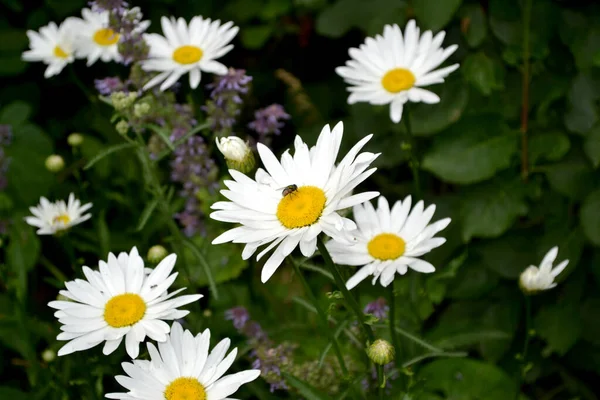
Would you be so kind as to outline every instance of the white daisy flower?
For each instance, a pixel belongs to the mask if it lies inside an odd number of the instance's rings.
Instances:
[[[233,47],[230,43],[240,29],[229,22],[222,25],[219,20],[214,21],[197,16],[191,19],[189,26],[182,17],[178,19],[162,17],[161,21],[164,37],[157,34],[147,34],[143,36],[150,48],[148,59],[143,63],[143,69],[147,71],[160,71],[160,73],[152,79],[144,86],[144,91],[162,82],[160,89],[164,91],[173,85],[182,75],[189,73],[190,88],[194,89],[198,87],[201,79],[201,71],[222,75],[227,74],[227,67],[214,60],[229,52]]]
[[[230,338],[222,339],[209,354],[210,330],[206,329],[202,334],[198,334],[194,337],[188,329],[184,331],[179,323],[174,322],[166,342],[158,344],[158,349],[151,343],[146,344],[152,361],[135,360],[131,363],[121,363],[128,376],[116,376],[117,382],[127,389],[128,393],[110,393],[105,397],[115,399],[172,400],[235,400],[227,397],[238,390],[240,386],[259,378],[260,370],[247,370],[223,376],[234,362],[237,354],[236,347],[225,357],[230,345]]]
[[[411,196],[407,196],[403,201],[397,201],[390,211],[388,202],[383,196],[379,196],[377,211],[370,202],[354,206],[354,215],[358,229],[353,233],[356,237],[356,243],[350,244],[334,240],[328,242],[327,247],[331,254],[333,261],[339,264],[357,266],[362,266],[348,281],[346,285],[348,289],[352,289],[367,277],[373,274],[372,285],[379,279],[382,286],[387,287],[393,280],[396,273],[405,275],[409,268],[422,273],[430,273],[435,271],[434,266],[428,262],[418,258],[444,243],[447,239],[433,236],[447,227],[450,222],[450,218],[445,218],[429,225],[435,211],[435,205],[431,205],[424,210],[424,201],[419,201],[411,211]]]
[[[30,225],[39,228],[36,233],[39,235],[55,234],[66,230],[91,218],[91,213],[83,214],[92,207],[92,203],[88,203],[84,205],[71,193],[66,204],[63,199],[53,203],[44,197],[41,197],[39,206],[29,208],[33,216],[25,217],[25,221]]]
[[[217,244],[228,242],[247,243],[242,254],[243,259],[249,259],[260,246],[270,243],[257,257],[257,261],[276,246],[275,251],[266,262],[262,270],[261,280],[266,283],[285,258],[299,245],[303,256],[310,257],[314,254],[318,235],[323,232],[342,241],[349,231],[356,227],[353,221],[339,215],[338,211],[361,203],[377,196],[377,191],[350,195],[352,190],[374,172],[376,168],[367,169],[379,154],[358,153],[373,135],[368,135],[355,145],[336,167],[335,163],[343,136],[343,125],[340,121],[331,131],[329,125],[325,125],[314,147],[310,148],[297,135],[294,142],[295,151],[293,156],[287,151],[281,156],[281,163],[268,148],[260,143],[256,144],[258,152],[266,170],[258,169],[254,180],[233,169],[229,171],[234,181],[224,181],[229,190],[220,191],[229,201],[217,202],[210,207],[217,210],[210,215],[215,220],[242,224],[218,236],[212,243]]]
[[[433,104],[440,101],[438,95],[421,87],[443,82],[445,77],[458,68],[458,63],[435,71],[457,48],[456,44],[445,49],[441,47],[446,32],[440,32],[434,37],[431,31],[426,31],[421,35],[414,20],[409,20],[403,35],[398,25],[385,25],[383,34],[374,38],[368,37],[359,48],[349,48],[349,54],[352,59],[346,62],[346,66],[336,68],[336,72],[351,86],[347,89],[351,92],[347,103],[367,102],[376,105],[390,104],[390,116],[392,121],[396,123],[400,122],[404,105],[407,101]]]
[[[75,58],[74,53],[74,46],[76,30],[76,21],[72,18],[68,18],[58,26],[53,22],[41,28],[39,33],[31,30],[26,31],[30,42],[30,50],[25,51],[22,55],[23,61],[36,62],[41,61],[48,65],[44,74],[45,79],[51,77],[60,73],[66,65],[73,62]]]
[[[565,269],[569,262],[569,260],[565,260],[560,263],[554,268],[551,268],[558,254],[558,247],[556,246],[551,248],[544,257],[539,267],[531,265],[521,273],[519,281],[520,286],[524,292],[529,294],[550,289],[557,285],[553,280]]]
[[[85,7],[82,11],[82,19],[78,19],[78,34],[76,42],[76,52],[78,57],[87,58],[87,66],[91,66],[100,58],[103,62],[120,61],[121,57],[118,51],[118,43],[120,38],[120,34],[112,30],[109,26],[109,11],[95,12]]]
[[[167,291],[179,273],[170,274],[175,264],[177,256],[173,253],[164,259],[148,275],[145,271],[144,263],[135,246],[129,254],[121,253],[117,258],[113,253],[109,253],[107,262],[99,261],[99,270],[95,271],[83,265],[83,270],[86,280],[78,279],[64,283],[68,290],[61,290],[60,294],[74,301],[52,301],[47,305],[58,310],[54,314],[63,325],[57,339],[70,341],[57,352],[59,356],[92,348],[105,341],[103,352],[106,356],[116,350],[124,338],[127,352],[131,358],[137,358],[139,351],[139,344],[147,336],[161,343],[167,339],[170,328],[164,320],[172,320],[182,318],[190,312],[176,308],[193,302],[204,296],[198,294],[173,297],[185,288],[169,293]]]

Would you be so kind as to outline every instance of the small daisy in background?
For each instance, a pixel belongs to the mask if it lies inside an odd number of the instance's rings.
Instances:
[[[373,286],[379,279],[382,286],[387,287],[393,280],[396,273],[404,276],[409,268],[421,273],[430,273],[435,271],[434,266],[428,262],[418,258],[445,243],[446,239],[434,235],[449,226],[450,218],[445,218],[430,224],[436,208],[434,204],[424,209],[424,201],[419,201],[411,211],[411,196],[407,196],[403,201],[397,201],[390,210],[389,203],[384,197],[379,196],[377,211],[370,202],[354,206],[354,217],[358,228],[354,233],[357,242],[350,244],[333,239],[326,244],[334,262],[344,265],[362,266],[345,284],[349,290],[371,275]]]
[[[76,29],[78,24],[74,18],[68,18],[58,26],[53,21],[45,26],[40,28],[39,32],[28,30],[27,35],[29,39],[30,50],[25,51],[22,55],[22,60],[30,62],[42,62],[48,65],[44,74],[44,78],[49,78],[60,73],[68,63],[72,63],[75,59],[75,47]]]
[[[317,244],[317,236],[322,232],[343,242],[349,231],[357,227],[352,220],[343,217],[337,212],[379,196],[378,192],[351,193],[357,186],[375,172],[376,168],[369,168],[371,163],[380,155],[368,152],[358,153],[373,135],[368,135],[357,143],[336,166],[336,162],[343,135],[343,125],[341,121],[331,130],[328,124],[322,129],[315,146],[309,148],[298,135],[295,139],[293,156],[286,150],[279,161],[269,148],[260,143],[257,144],[257,150],[266,170],[259,168],[256,173],[255,180],[233,169],[228,170],[234,181],[224,181],[228,189],[220,192],[229,200],[215,203],[210,208],[217,210],[209,215],[212,219],[242,225],[226,232],[212,241],[213,245],[229,242],[246,244],[242,254],[242,259],[248,259],[257,251],[258,247],[269,244],[257,257],[257,261],[274,248],[274,252],[263,266],[261,277],[263,283],[269,279],[287,256],[298,246],[304,256],[309,257],[314,254]]]
[[[397,124],[401,120],[404,104],[408,101],[412,102],[437,103],[441,100],[438,95],[421,87],[444,82],[444,78],[460,66],[456,64],[436,70],[459,46],[453,45],[445,49],[441,47],[445,34],[443,30],[434,37],[431,31],[425,31],[422,35],[414,20],[409,20],[403,35],[399,25],[385,25],[383,34],[374,38],[368,37],[360,47],[349,49],[349,54],[352,59],[346,62],[346,66],[336,68],[336,72],[351,86],[347,90],[351,92],[347,103],[367,102],[374,105],[390,104],[390,119]]]
[[[81,279],[65,282],[66,290],[61,290],[60,294],[73,301],[52,301],[47,305],[58,310],[54,314],[62,325],[57,340],[70,341],[57,352],[59,356],[92,348],[104,342],[103,353],[107,355],[115,351],[124,339],[127,353],[133,360],[139,355],[139,343],[143,342],[146,336],[158,342],[167,340],[170,328],[164,320],[175,320],[185,317],[190,311],[176,309],[204,297],[198,294],[175,297],[183,288],[167,293],[179,273],[172,273],[177,257],[174,253],[165,258],[148,274],[143,261],[135,247],[128,253],[121,253],[118,257],[109,252],[108,262],[99,261],[99,270],[93,270],[86,266],[82,267],[86,280]]]
[[[91,218],[91,213],[83,214],[92,207],[92,202],[82,205],[80,200],[75,198],[74,194],[70,193],[67,204],[64,200],[60,200],[53,203],[44,197],[41,197],[39,206],[29,208],[33,216],[25,217],[25,221],[30,225],[39,228],[36,233],[39,235],[52,235],[62,232]]]
[[[210,332],[209,328],[194,337],[188,329],[184,331],[179,323],[174,322],[166,342],[158,344],[158,349],[151,343],[146,344],[152,361],[135,360],[131,363],[122,363],[123,368],[128,376],[116,376],[117,382],[127,389],[128,393],[107,393],[106,398],[117,399],[170,400],[215,400],[230,399],[229,396],[237,391],[241,386],[258,378],[260,374],[259,370],[246,370],[232,374],[224,375],[234,362],[237,355],[236,347],[226,357],[231,341],[227,338],[222,340],[209,352]]]
[[[160,90],[164,91],[173,85],[185,74],[189,73],[189,82],[192,89],[197,88],[201,80],[201,71],[222,75],[227,73],[227,67],[215,60],[229,52],[233,47],[230,43],[240,29],[229,22],[223,24],[218,20],[214,21],[197,16],[191,19],[189,26],[183,18],[178,19],[162,17],[161,23],[164,36],[157,34],[146,34],[144,37],[150,48],[148,59],[143,63],[143,69],[147,71],[160,71],[158,75],[153,78],[144,86],[144,91],[160,83]]]
[[[85,8],[81,11],[83,19],[77,19],[76,55],[80,58],[87,58],[87,66],[91,66],[99,59],[104,62],[116,61],[120,61],[121,57],[118,51],[118,43],[120,38],[120,34],[112,30],[109,26],[109,11],[95,12]]]
[[[532,294],[553,288],[558,285],[555,282],[555,278],[565,269],[569,262],[569,260],[565,260],[561,262],[555,267],[553,269],[553,264],[558,254],[558,247],[556,246],[549,250],[542,260],[542,261],[539,267],[531,265],[524,270],[520,275],[519,284],[522,290],[527,294]]]

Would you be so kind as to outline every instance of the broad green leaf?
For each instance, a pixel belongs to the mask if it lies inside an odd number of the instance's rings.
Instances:
[[[443,1],[431,0],[413,0],[414,11],[418,21],[419,25],[423,28],[437,31],[443,28],[452,18],[462,3],[462,0],[447,0]]]
[[[600,189],[597,190],[588,195],[583,202],[580,212],[580,223],[587,238],[596,246],[600,246]]]
[[[532,246],[535,242],[535,236],[528,232],[512,232],[497,239],[483,241],[477,245],[475,250],[481,257],[482,265],[490,269],[504,278],[513,279],[517,279],[525,268],[530,265],[536,265],[540,262],[531,251]]]
[[[296,389],[297,389],[302,398],[308,400],[326,400],[331,398],[327,394],[319,392],[317,389],[305,382],[298,378],[294,377],[294,376],[284,372],[282,373],[287,383]]]
[[[417,379],[424,382],[424,386],[431,391],[441,391],[449,399],[474,400],[503,400],[516,398],[516,383],[499,367],[479,361],[467,359],[440,359],[432,362],[424,367],[417,375]]]
[[[251,26],[246,28],[242,30],[241,37],[242,42],[244,46],[249,49],[258,49],[264,46],[269,39],[273,33],[273,25],[267,24],[263,24],[265,25]]]
[[[583,154],[576,152],[567,156],[567,158],[544,169],[550,186],[556,191],[569,198],[578,200],[582,198],[591,191],[590,182],[594,180],[595,172],[591,167]]]
[[[506,334],[506,338],[496,338],[482,339],[480,346],[480,351],[483,357],[489,361],[498,362],[510,349],[514,335],[517,330],[521,313],[521,307],[520,298],[515,290],[513,291],[507,291],[505,296],[502,297],[503,300],[492,303],[486,310],[481,317],[481,323],[484,330],[501,332]]]
[[[442,134],[436,136],[433,145],[423,158],[422,167],[431,172],[443,180],[451,183],[466,184],[479,182],[492,177],[497,172],[508,167],[512,158],[517,152],[517,134],[512,134],[505,122],[496,115],[479,115],[481,116],[467,118],[454,125]]]
[[[103,150],[105,146],[101,141],[94,137],[89,135],[85,135],[84,140],[80,147],[81,155],[87,160],[91,160],[96,156]],[[92,172],[96,174],[102,178],[106,178],[110,175],[111,169],[111,161],[108,157],[97,162],[96,162]]]
[[[466,80],[470,83],[485,96],[491,95],[493,91],[504,89],[504,77],[505,73],[502,64],[495,60],[489,57],[484,52],[478,52],[467,56],[463,62],[460,70],[463,74]]]
[[[135,143],[124,142],[126,143],[122,143],[115,145],[109,146],[104,149],[97,154],[85,165],[84,170],[86,170],[90,168],[99,161],[111,154],[122,150],[131,148],[136,147]]]
[[[452,282],[449,288],[448,294],[448,298],[459,299],[478,298],[486,294],[498,284],[499,279],[496,273],[485,268],[482,268],[482,262],[477,256],[470,255],[464,263],[458,270],[456,278]]]
[[[596,23],[597,20],[594,14],[588,14],[569,9],[564,9],[561,14],[561,22],[559,26],[560,36],[564,43],[569,47],[575,58],[576,63],[579,70],[586,70],[591,68],[595,63],[595,58],[600,48],[600,30]]]
[[[482,8],[480,5],[467,5],[462,13],[462,25],[463,27],[462,32],[466,40],[470,47],[478,47],[485,39],[487,35],[487,22],[486,17]]]
[[[267,0],[266,4],[262,6],[260,15],[262,19],[267,21],[275,19],[279,16],[287,14],[292,6],[290,0]]]
[[[35,233],[35,229],[27,224],[21,218],[15,220],[11,228],[11,234],[6,256],[8,264],[15,279],[15,284],[17,291],[17,296],[22,299],[26,296],[27,290],[27,274],[35,265],[39,256],[41,246],[38,237]]]
[[[555,132],[547,132],[531,135],[529,146],[529,158],[530,164],[535,165],[541,160],[550,161],[557,161],[567,154],[571,145],[570,141],[567,135],[563,133],[554,131]]]
[[[30,105],[22,101],[16,101],[11,103],[4,107],[0,111],[0,124],[6,124],[11,125],[15,130],[15,127],[24,123],[28,120],[31,115],[32,110]]]
[[[581,317],[575,305],[571,304],[559,304],[547,306],[539,310],[538,314],[534,318],[534,327],[538,336],[545,341],[547,345],[543,352],[546,357],[553,353],[560,355],[564,355],[577,341],[581,334]]]
[[[467,242],[474,237],[486,237],[490,238],[497,237],[506,232],[518,217],[527,214],[528,208],[525,199],[525,190],[519,180],[509,182],[501,181],[494,181],[471,188],[465,195],[460,211],[463,230],[463,240]]]
[[[598,168],[600,165],[600,124],[597,124],[588,134],[585,141],[584,145],[584,149],[594,168]]]
[[[580,73],[573,81],[570,89],[568,95],[567,109],[564,115],[564,122],[567,128],[571,131],[580,134],[585,134],[598,122],[599,118],[596,102],[600,97],[600,76],[589,73]]]

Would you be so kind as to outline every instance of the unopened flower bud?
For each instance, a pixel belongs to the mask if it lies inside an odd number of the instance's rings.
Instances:
[[[119,91],[111,94],[111,102],[116,111],[123,111],[130,107],[134,103],[137,98],[137,92],[125,92]]]
[[[72,133],[68,136],[67,141],[70,146],[75,147],[79,146],[83,143],[84,139],[83,135],[79,133]]]
[[[60,171],[64,168],[65,164],[64,159],[59,155],[50,155],[45,161],[45,168],[51,172],[58,172]]]
[[[216,138],[216,143],[217,147],[224,156],[226,161],[227,166],[231,169],[234,169],[246,174],[252,171],[256,167],[255,159],[252,151],[248,144],[239,137],[229,136],[229,137]]]
[[[134,105],[134,107],[133,112],[135,117],[140,118],[147,114],[150,110],[150,106],[149,104],[144,102],[145,103],[139,103]]]
[[[377,339],[368,347],[367,352],[368,357],[376,364],[380,365],[384,365],[389,363],[394,360],[395,354],[395,350],[393,346],[388,342],[382,339]]]
[[[212,315],[212,311],[209,309],[205,309],[203,312],[203,316],[207,318],[211,317]]]
[[[156,264],[158,263],[168,255],[168,251],[161,245],[155,245],[150,248],[148,252],[147,257],[148,261],[149,261]]]
[[[120,120],[115,126],[115,128],[119,134],[124,135],[126,135],[129,129],[129,124],[124,120]]]
[[[41,355],[42,359],[47,363],[49,363],[53,361],[56,357],[56,352],[50,349],[47,349],[43,351]]]

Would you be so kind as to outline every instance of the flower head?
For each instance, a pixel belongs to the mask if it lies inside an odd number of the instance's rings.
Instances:
[[[39,228],[36,233],[39,235],[55,234],[68,229],[85,221],[91,218],[91,214],[83,214],[92,207],[92,203],[81,205],[80,200],[76,199],[73,193],[71,193],[66,204],[64,200],[60,200],[54,203],[49,202],[45,197],[41,197],[39,206],[29,208],[33,216],[25,217],[25,221],[30,225]]]
[[[258,133],[259,135],[264,136],[270,134],[280,134],[280,130],[285,124],[281,121],[290,119],[290,115],[286,113],[283,107],[278,104],[273,104],[265,108],[255,111],[255,120],[249,123],[248,127]]]
[[[25,51],[22,55],[22,59],[26,61],[33,62],[41,61],[48,65],[43,76],[46,78],[59,74],[66,65],[73,62],[75,58],[75,38],[78,22],[73,18],[68,18],[58,26],[53,22],[41,28],[39,33],[31,30],[27,30],[27,35],[30,41],[30,50]]]
[[[120,61],[121,57],[118,51],[118,45],[120,38],[120,33],[109,27],[109,11],[93,11],[85,7],[82,11],[82,19],[78,19],[76,48],[77,56],[83,58],[87,58],[87,66],[91,66],[99,59],[104,62],[116,61]]]
[[[558,254],[558,247],[556,246],[551,248],[544,257],[539,267],[539,268],[533,265],[526,268],[520,275],[519,283],[522,290],[527,294],[531,294],[550,289],[556,286],[555,279],[566,267],[570,260],[565,260],[559,263],[556,267],[552,268],[552,266]]]
[[[174,320],[186,316],[190,311],[176,309],[200,299],[202,295],[187,295],[175,297],[183,288],[170,293],[166,292],[176,279],[178,273],[172,273],[177,256],[172,254],[162,260],[156,268],[147,273],[144,267],[144,262],[135,247],[128,254],[124,252],[116,256],[109,252],[108,262],[99,261],[99,271],[82,266],[86,280],[78,279],[64,283],[67,289],[59,292],[73,301],[52,301],[47,305],[58,310],[55,315],[63,325],[57,340],[70,340],[57,352],[60,356],[94,347],[105,341],[103,353],[108,355],[118,348],[124,337],[127,352],[132,359],[139,355],[139,344],[147,336],[159,342],[167,341],[170,328],[163,320]]]
[[[101,94],[105,96],[109,96],[113,93],[120,92],[125,92],[127,91],[125,83],[123,83],[119,77],[106,77],[106,78],[94,80],[94,85],[97,91]]]
[[[435,271],[434,266],[428,262],[417,258],[440,246],[447,240],[433,236],[448,226],[451,218],[445,218],[430,224],[436,207],[431,205],[425,209],[423,201],[419,201],[411,211],[411,197],[407,196],[403,201],[397,201],[390,211],[388,201],[381,195],[378,200],[378,210],[374,209],[373,205],[369,202],[354,207],[354,215],[358,229],[353,232],[356,239],[355,243],[350,244],[336,240],[326,243],[334,262],[345,265],[363,266],[347,282],[347,288],[351,289],[371,274],[373,285],[379,279],[382,286],[387,287],[393,280],[396,273],[404,275],[410,268],[418,272],[429,273]]]
[[[386,301],[384,297],[380,297],[376,300],[371,302],[366,305],[363,311],[366,314],[371,314],[381,320],[388,318],[389,308]]]
[[[242,256],[246,260],[257,251],[258,247],[269,244],[257,257],[257,261],[271,250],[276,248],[262,269],[261,281],[266,282],[289,254],[299,245],[303,255],[309,257],[315,252],[318,235],[323,232],[344,242],[347,232],[355,228],[354,222],[339,215],[338,211],[361,203],[377,196],[377,191],[350,195],[355,188],[377,169],[368,167],[379,155],[367,152],[359,153],[362,148],[370,139],[372,135],[368,135],[355,145],[339,163],[335,165],[343,134],[343,126],[341,122],[331,130],[328,124],[323,128],[315,146],[309,148],[298,135],[294,142],[295,151],[293,156],[286,150],[279,161],[267,147],[259,143],[257,147],[259,155],[266,169],[259,168],[254,179],[234,170],[229,171],[234,181],[224,181],[229,190],[220,191],[229,201],[222,201],[211,205],[216,211],[210,215],[212,219],[243,225],[229,230],[213,240],[213,245],[227,242],[246,243]]]
[[[346,66],[336,68],[336,72],[351,86],[347,89],[351,92],[347,103],[368,102],[375,105],[390,104],[390,116],[392,121],[397,123],[401,120],[403,105],[408,101],[415,102],[436,103],[441,100],[436,94],[421,87],[443,82],[445,77],[458,68],[458,63],[435,71],[457,48],[456,44],[444,49],[441,46],[445,35],[443,31],[434,36],[430,30],[421,33],[414,20],[410,20],[403,34],[398,25],[385,25],[383,35],[367,38],[359,48],[351,48],[348,53],[352,59],[346,62]]]
[[[145,84],[144,90],[161,83],[160,90],[165,90],[172,86],[182,75],[189,73],[190,88],[194,89],[198,87],[201,79],[201,71],[223,75],[227,73],[227,68],[216,60],[231,50],[234,46],[229,44],[239,30],[231,21],[222,25],[219,20],[214,21],[197,16],[191,19],[189,26],[182,17],[178,19],[162,17],[161,21],[164,37],[157,34],[146,34],[145,39],[150,48],[149,59],[144,61],[143,68],[147,71],[160,71],[158,75]]]
[[[367,354],[370,359],[376,364],[380,365],[384,365],[389,363],[394,360],[395,356],[395,349],[390,343],[385,340],[381,339],[376,339],[367,349]]]
[[[260,370],[247,370],[223,376],[235,361],[237,353],[236,347],[226,356],[228,350],[230,346],[230,338],[223,339],[209,353],[210,338],[211,334],[209,328],[194,337],[188,329],[184,331],[179,323],[174,322],[165,342],[158,344],[158,349],[151,343],[146,344],[152,361],[138,360],[122,364],[127,376],[117,376],[116,380],[127,389],[128,393],[110,393],[105,397],[115,399],[160,399],[173,400],[184,399],[207,400],[221,400],[227,398],[238,390],[240,386],[259,378]]]
[[[227,137],[216,138],[216,144],[218,149],[224,156],[228,167],[239,171],[243,173],[250,173],[254,168],[256,163],[252,150],[245,141],[238,137],[232,136]]]

